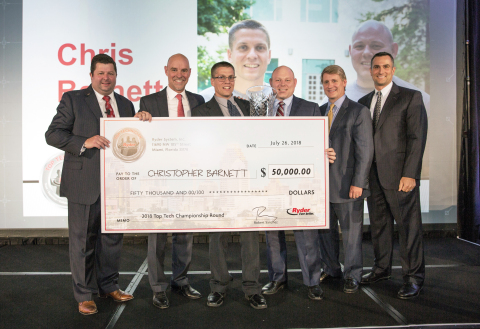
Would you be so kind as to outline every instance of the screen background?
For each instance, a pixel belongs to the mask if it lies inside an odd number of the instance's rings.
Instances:
[[[146,94],[144,86],[148,80],[152,86],[158,81],[165,87],[167,81],[163,68],[171,54],[181,52],[189,58],[193,73],[186,89],[199,92],[209,86],[204,67],[210,68],[209,60],[224,60],[228,41],[226,32],[233,22],[226,19],[217,34],[203,30],[195,23],[204,21],[205,17],[197,13],[197,8],[203,8],[203,1],[184,0],[173,2],[162,1],[150,2],[104,1],[101,6],[96,1],[66,2],[56,0],[40,3],[30,0],[25,0],[4,6],[4,25],[0,31],[1,45],[1,109],[2,137],[6,142],[0,145],[0,184],[0,228],[67,228],[66,209],[49,199],[41,189],[42,176],[46,167],[62,152],[45,144],[44,134],[58,106],[60,81],[74,81],[76,89],[90,84],[89,72],[90,54],[86,54],[85,65],[81,64],[81,44],[97,53],[99,49],[115,49],[118,57],[121,49],[130,49],[133,61],[126,65],[118,65],[117,85],[123,86],[125,96],[129,87],[138,86],[140,93],[130,95],[133,100]],[[456,88],[456,6],[453,0],[436,1],[434,6],[423,0],[358,1],[348,0],[257,0],[254,5],[245,6],[240,18],[253,18],[264,24],[270,35],[272,59],[265,76],[278,65],[286,65],[292,68],[298,80],[295,95],[308,99],[306,84],[308,76],[334,63],[343,67],[349,84],[357,77],[347,50],[353,33],[362,20],[389,12],[393,13],[384,17],[385,23],[393,32],[406,18],[391,9],[405,4],[426,6],[428,19],[425,51],[427,61],[407,57],[411,51],[400,44],[409,33],[393,35],[400,48],[396,64],[406,68],[396,73],[430,94],[428,148],[426,159],[429,164],[428,176],[421,183],[423,223],[456,223]],[[73,65],[63,65],[59,59],[59,48],[67,44],[75,45],[76,51],[68,45],[62,52],[62,59],[67,62],[77,58]],[[416,76],[420,69],[427,78],[421,81],[409,77]],[[219,14],[208,14],[221,22]],[[138,101],[134,101],[135,106],[138,111]]]

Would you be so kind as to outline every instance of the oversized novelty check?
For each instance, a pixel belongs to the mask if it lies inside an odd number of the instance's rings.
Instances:
[[[142,122],[135,118],[101,119],[101,134],[111,141],[110,147],[101,152],[101,177],[102,233],[134,232],[190,232],[317,229],[328,228],[328,159],[325,153],[328,143],[326,117],[307,117],[203,118],[154,118],[152,122]]]

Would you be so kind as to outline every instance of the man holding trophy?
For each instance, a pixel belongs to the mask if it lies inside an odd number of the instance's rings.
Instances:
[[[235,81],[235,71],[233,65],[227,62],[219,62],[214,65],[211,70],[211,83],[215,90],[215,94],[211,100],[199,106],[192,110],[192,117],[199,116],[235,116],[240,117],[245,116],[249,116],[250,106],[249,102],[233,96]],[[259,235],[258,231],[242,231],[240,233],[242,268],[242,285],[245,296],[253,308],[258,309],[264,309],[268,307],[265,299],[261,294],[261,286],[259,282],[260,269],[259,248]],[[222,305],[226,295],[227,285],[232,279],[229,273],[226,260],[229,232],[209,232],[209,238],[210,242],[209,247],[210,268],[212,275],[210,282],[211,292],[208,297],[207,305],[211,307],[217,307]]]

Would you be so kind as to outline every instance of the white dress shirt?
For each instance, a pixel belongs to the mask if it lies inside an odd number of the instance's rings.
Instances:
[[[282,101],[285,103],[284,108],[284,116],[290,116],[291,109],[293,100],[293,93],[292,95],[284,100]],[[278,110],[279,102],[280,104],[281,100],[275,99],[274,108]]]
[[[101,94],[94,90],[96,96],[101,110],[102,114],[104,118],[107,118],[106,109],[106,102],[107,101],[103,100],[104,95]],[[110,103],[114,112],[116,118],[120,117],[114,94],[114,92],[113,92],[109,95],[110,99]]]
[[[381,101],[381,108],[383,111],[383,107],[388,96],[392,88],[393,84],[393,82],[390,82],[389,84],[380,91],[382,96]],[[370,106],[371,118],[373,119],[374,112],[377,99],[377,94],[378,90],[376,88],[374,91],[375,93],[372,99],[372,102]]]
[[[172,89],[168,86],[167,87],[167,91],[166,89],[169,117],[177,117],[178,111],[178,103],[177,94],[181,94],[182,96],[182,101],[184,112],[185,117],[191,117],[191,110],[190,108],[188,99],[186,95],[185,89],[180,93],[178,93]]]

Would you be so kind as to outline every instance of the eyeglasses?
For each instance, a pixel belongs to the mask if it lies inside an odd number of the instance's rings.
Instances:
[[[214,79],[218,79],[218,81],[223,82],[224,82],[228,79],[230,81],[234,81],[236,78],[236,76],[229,76],[227,77],[223,76],[219,76],[217,77],[212,78]]]

